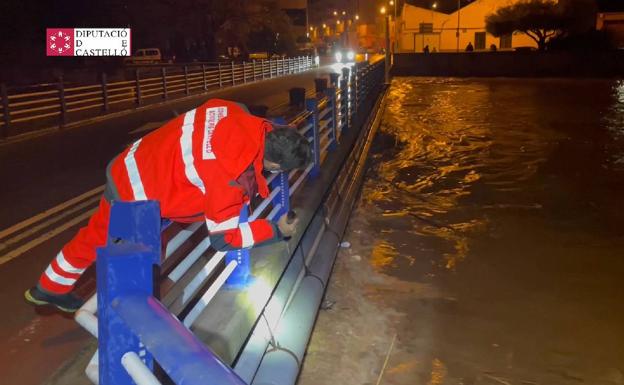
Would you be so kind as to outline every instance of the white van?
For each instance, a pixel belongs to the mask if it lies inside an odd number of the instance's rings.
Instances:
[[[160,50],[157,48],[146,48],[144,49],[139,49],[131,56],[124,59],[124,64],[149,64],[158,63],[162,62],[162,56]]]

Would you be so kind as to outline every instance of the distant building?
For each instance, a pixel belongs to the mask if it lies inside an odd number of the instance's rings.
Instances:
[[[289,17],[293,26],[293,29],[298,39],[305,38],[308,34],[308,17],[307,0],[278,0],[278,5]]]
[[[605,31],[612,43],[617,48],[624,48],[624,12],[600,12],[597,14],[596,29],[599,31]]]
[[[450,14],[438,12],[434,9],[430,9],[404,4],[399,23],[398,52],[423,52],[424,47],[428,46],[430,51],[446,52],[455,51],[464,51],[470,42],[475,51],[489,50],[492,44],[499,50],[508,50],[518,47],[537,47],[537,43],[524,33],[517,32],[512,35],[496,38],[485,31],[485,17],[503,6],[507,6],[522,0],[475,0],[475,1]]]

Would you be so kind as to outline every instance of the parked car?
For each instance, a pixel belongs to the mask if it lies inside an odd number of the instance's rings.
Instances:
[[[252,52],[254,53],[249,53],[249,60],[261,60],[268,59],[269,57],[269,53],[267,52]]]
[[[138,49],[132,56],[124,58],[124,64],[153,64],[162,62],[163,58],[160,49],[156,48],[147,48],[143,49]]]

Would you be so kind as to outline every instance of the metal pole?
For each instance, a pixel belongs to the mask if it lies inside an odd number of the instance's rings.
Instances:
[[[221,63],[218,63],[218,74],[219,86],[221,89],[222,85],[222,78]]]
[[[66,117],[67,109],[65,97],[65,93],[63,81],[63,77],[61,75],[59,78],[58,90],[59,94],[60,110],[60,127],[63,127],[66,123]]]
[[[388,14],[386,17],[385,30],[386,36],[386,45],[385,66],[385,83],[388,84],[390,83],[389,68],[390,70],[390,46],[389,25],[389,20],[390,16]]]
[[[8,94],[6,84],[0,84],[0,92],[2,99],[3,115],[4,125],[2,131],[2,137],[7,139],[8,135],[8,131],[10,126],[10,110],[9,105]]]
[[[162,75],[162,83],[163,95],[163,99],[167,100],[168,98],[167,88],[166,69],[165,67],[162,67],[161,73]]]
[[[103,112],[107,113],[109,109],[108,98],[107,81],[107,77],[106,73],[102,73],[101,78],[102,99],[102,104],[103,104],[102,108]]]
[[[188,68],[185,64],[184,69],[184,73],[185,87],[185,91],[186,95],[189,95],[190,93],[188,79]]]
[[[136,100],[136,104],[139,105],[141,104],[141,97],[140,78],[140,74],[139,69],[136,69],[135,74],[135,86]]]
[[[457,45],[456,49],[458,53],[459,52],[460,46],[459,38],[460,34],[460,14],[461,0],[457,0],[457,24],[456,37]]]
[[[206,90],[208,89],[206,73],[206,68],[205,64],[202,64],[202,70],[203,82],[203,86],[204,90]]]
[[[232,83],[233,87],[235,84],[235,64],[233,60],[231,63],[231,69]]]
[[[253,60],[252,63],[253,80],[254,81],[256,81],[256,60]]]

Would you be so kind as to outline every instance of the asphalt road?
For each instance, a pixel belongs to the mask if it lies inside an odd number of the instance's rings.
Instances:
[[[15,143],[0,145],[0,179],[4,181],[0,193],[1,202],[0,209],[0,303],[3,307],[0,328],[0,377],[5,384],[41,384],[83,348],[90,337],[71,318],[52,311],[36,311],[25,303],[22,297],[24,291],[34,284],[49,261],[85,222],[98,199],[104,182],[104,171],[108,161],[133,141],[177,115],[193,108],[209,98],[225,98],[250,105],[259,104],[276,108],[288,102],[288,89],[295,86],[313,90],[315,78],[332,71],[332,67],[326,66],[312,71],[221,90],[191,99],[100,122]],[[79,291],[86,294],[94,289],[93,272],[88,272],[79,283]]]

